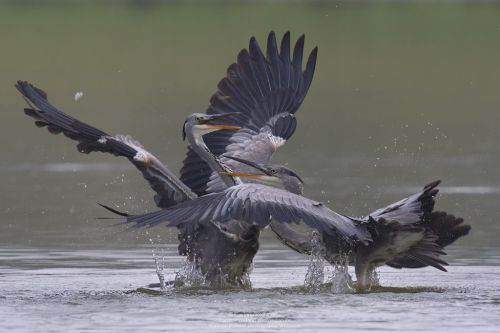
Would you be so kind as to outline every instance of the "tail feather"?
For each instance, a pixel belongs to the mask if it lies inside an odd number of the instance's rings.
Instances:
[[[432,213],[426,225],[438,238],[436,243],[442,247],[445,247],[451,244],[461,237],[465,236],[469,233],[471,229],[471,225],[463,224],[464,220],[462,218],[449,214],[445,212],[438,211]]]
[[[430,266],[434,267],[442,271],[447,272],[446,268],[442,267],[445,265],[449,265],[446,262],[435,257],[428,256],[423,254],[413,254],[407,256],[422,265],[421,267]]]
[[[446,254],[444,248],[451,244],[459,238],[468,234],[471,228],[469,225],[463,224],[464,220],[448,213],[447,212],[434,212],[435,198],[438,192],[437,186],[441,183],[439,180],[426,185],[422,191],[376,212],[370,216],[376,219],[378,223],[384,220],[380,218],[391,219],[397,223],[420,227],[425,229],[425,237],[406,252],[386,263],[389,266],[397,268],[417,268],[429,266],[445,271],[446,262],[439,257]]]

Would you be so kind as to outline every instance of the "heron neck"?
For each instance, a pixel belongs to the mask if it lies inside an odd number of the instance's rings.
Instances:
[[[227,187],[238,185],[242,183],[238,177],[234,177],[226,175],[223,173],[232,171],[229,167],[222,162],[218,157],[214,155],[206,145],[201,134],[195,134],[192,127],[186,132],[186,137],[188,142],[191,147],[210,167],[213,171],[217,173]]]

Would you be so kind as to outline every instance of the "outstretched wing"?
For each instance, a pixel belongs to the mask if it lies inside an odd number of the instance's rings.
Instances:
[[[375,220],[384,219],[390,222],[395,221],[402,225],[406,225],[410,224],[415,225],[427,220],[434,208],[435,202],[435,197],[439,191],[436,187],[441,183],[440,179],[425,186],[423,190],[412,195],[397,202],[375,211],[364,219],[368,221],[370,218]]]
[[[230,220],[237,220],[252,225],[263,227],[267,225],[272,217],[276,221],[283,223],[297,223],[302,221],[311,227],[329,234],[337,234],[346,239],[354,238],[365,243],[370,240],[370,235],[366,229],[365,225],[360,225],[357,220],[341,215],[331,210],[320,203],[286,191],[258,184],[242,184],[228,188],[222,192],[209,194],[190,201],[185,202],[168,209],[146,214],[127,217],[127,223],[135,223],[135,227],[154,226],[165,221],[170,221],[169,226],[179,226],[194,227],[198,224],[206,224],[214,221],[225,223]]]
[[[304,36],[300,37],[295,45],[292,59],[290,55],[290,32],[285,33],[279,51],[274,32],[268,35],[266,56],[261,50],[255,38],[251,38],[248,50],[244,49],[238,54],[237,61],[228,67],[226,77],[219,82],[217,92],[212,96],[207,114],[238,112],[240,114],[226,119],[227,124],[237,125],[242,127],[239,131],[232,133],[221,131],[204,135],[204,141],[215,156],[225,154],[265,164],[269,163],[272,154],[290,138],[296,129],[296,120],[294,115],[305,98],[313,78],[318,48],[313,49],[308,59],[305,70],[302,70],[302,65],[304,46]],[[194,151],[189,148],[181,170],[181,180],[199,195],[224,190],[225,186],[220,179]],[[235,161],[222,158],[223,162],[233,168],[243,171],[249,167]]]
[[[143,175],[151,187],[157,193],[154,198],[158,207],[165,208],[198,196],[185,185],[164,165],[152,154],[143,148],[141,144],[127,135],[121,135],[111,136],[104,132],[80,121],[62,112],[49,103],[46,93],[25,81],[18,81],[16,87],[31,107],[25,109],[25,113],[35,119],[35,124],[39,127],[47,127],[50,133],[55,134],[62,133],[69,138],[79,142],[77,146],[79,152],[83,153],[98,152],[110,153],[116,156],[123,156],[129,159]]]

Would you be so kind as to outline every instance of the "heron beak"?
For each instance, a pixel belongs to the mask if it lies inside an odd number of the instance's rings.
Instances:
[[[256,179],[260,179],[263,177],[269,177],[266,175],[252,173],[238,172],[222,172],[223,175],[234,177],[239,177]]]
[[[225,118],[241,114],[238,112],[230,112],[232,113],[215,114],[211,115],[207,115],[206,122],[207,122],[211,121]]]
[[[270,175],[269,171],[267,171],[267,169],[252,161],[251,161],[236,157],[227,155],[222,155],[223,157],[234,160],[241,163],[252,167],[262,172],[263,174],[271,176]]]
[[[214,124],[207,124],[207,123],[203,125],[207,127],[205,128],[216,130],[232,130],[236,131],[242,128],[241,127],[241,126],[230,125]]]
[[[241,114],[238,112],[234,112],[232,113],[216,114],[212,115],[208,115],[206,119],[203,123],[207,128],[214,130],[232,130],[236,131],[240,129],[242,127],[240,126],[231,125],[217,124],[212,124],[212,122],[217,120],[222,119],[236,115]]]
[[[238,172],[232,171],[230,172],[223,172],[222,174],[233,177],[246,178],[252,179],[257,181],[260,183],[270,186],[277,187],[281,187],[282,183],[280,178],[274,176],[270,176],[266,174],[261,174],[242,172]]]

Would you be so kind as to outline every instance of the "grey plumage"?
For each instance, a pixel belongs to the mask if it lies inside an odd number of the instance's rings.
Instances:
[[[84,123],[62,112],[49,103],[45,92],[24,81],[19,81],[16,86],[31,107],[25,110],[26,114],[35,119],[36,124],[40,127],[48,127],[49,131],[55,134],[62,133],[66,136],[78,142],[78,150],[83,153],[88,153],[97,151],[125,157],[131,161],[142,173],[156,193],[155,200],[158,207],[165,208],[198,197],[186,186],[163,164],[153,155],[144,149],[140,143],[126,135],[118,135],[112,136],[94,127]],[[186,256],[196,264],[210,284],[215,285],[222,283],[241,285],[243,276],[250,268],[251,263],[259,244],[254,238],[258,238],[259,230],[253,231],[251,227],[237,229],[233,226],[228,226],[227,231],[222,230],[218,225],[209,223],[194,230],[180,227],[180,235],[179,253]],[[218,117],[213,115],[193,114],[187,118],[191,127],[199,123],[205,123]],[[102,206],[116,214],[128,216],[109,207]],[[208,119],[197,121],[201,116]],[[207,132],[214,129],[203,129]]]
[[[303,186],[302,181],[293,171],[281,166],[268,166],[273,153],[293,135],[297,125],[294,115],[304,100],[313,78],[318,48],[313,48],[303,70],[304,35],[296,43],[291,57],[289,32],[284,35],[279,51],[275,36],[272,31],[268,37],[266,54],[262,52],[255,38],[251,38],[248,50],[244,49],[238,54],[237,62],[229,66],[226,77],[219,82],[217,91],[211,98],[207,113],[190,115],[183,129],[183,134],[190,142],[179,179],[163,164],[137,141],[126,135],[110,135],[63,113],[49,103],[46,93],[23,80],[15,84],[32,108],[25,108],[25,113],[34,119],[37,126],[46,127],[53,134],[61,133],[78,142],[78,150],[84,154],[97,151],[126,157],[140,170],[156,194],[155,201],[161,211],[136,216],[121,214],[136,227],[153,226],[165,221],[180,229],[179,252],[196,262],[208,279],[228,278],[230,283],[242,284],[242,275],[248,271],[257,250],[260,230],[268,224],[284,244],[301,253],[312,253],[310,238],[289,228],[287,224],[303,222],[320,232],[325,247],[324,258],[333,263],[343,259],[355,265],[359,285],[363,287],[368,283],[367,278],[374,267],[384,264],[398,268],[406,267],[413,268],[431,266],[444,271],[443,248],[469,232],[470,226],[463,224],[463,220],[447,213],[434,211],[434,200],[439,182],[430,183],[420,192],[377,211],[364,218],[353,218],[336,213],[322,204],[300,196]],[[248,171],[253,168],[240,158],[267,165],[265,183],[282,188],[274,189],[262,184],[242,184],[239,178],[224,173],[229,170]],[[230,114],[231,118],[220,119],[222,125],[242,127],[237,131],[211,131],[201,119]]]
[[[320,233],[324,247],[323,258],[334,265],[344,262],[355,265],[358,287],[362,288],[369,283],[368,279],[376,267],[384,264],[396,268],[415,268],[431,266],[444,271],[447,264],[441,257],[445,254],[444,247],[452,243],[457,239],[468,234],[470,226],[463,224],[463,219],[455,217],[444,212],[434,212],[435,199],[440,181],[436,181],[427,185],[420,191],[395,203],[379,209],[364,217],[351,219],[364,222],[357,225],[357,229],[365,229],[371,236],[371,242],[366,243],[348,243],[343,241],[334,233]],[[251,174],[245,175],[272,184],[276,184],[280,187],[297,194],[302,194],[301,180],[293,171],[283,166],[265,165],[235,157],[229,157],[239,162],[251,166],[262,173],[261,175]],[[311,254],[314,249],[314,242],[311,236],[300,233],[283,224],[271,222],[270,227],[277,237],[283,244],[300,253]]]
[[[237,62],[229,66],[226,77],[219,82],[217,91],[211,98],[207,114],[239,112],[237,116],[226,119],[226,123],[242,126],[241,130],[234,133],[218,132],[205,135],[204,140],[211,152],[217,156],[224,154],[243,158],[261,163],[268,163],[276,149],[292,136],[297,126],[294,115],[304,100],[313,78],[318,48],[313,49],[307,61],[305,69],[302,71],[302,60],[304,49],[304,36],[300,37],[295,45],[292,59],[290,49],[290,32],[284,34],[279,52],[275,35],[272,31],[268,36],[266,56],[261,50],[255,38],[251,38],[248,50],[244,49],[238,55]],[[179,178],[198,195],[221,191],[225,188],[217,174],[189,147]],[[245,166],[221,157],[222,161],[228,164],[231,168],[243,171]]]
[[[215,221],[223,223],[232,219],[244,222],[248,224],[263,227],[269,223],[271,217],[280,223],[297,223],[302,221],[309,226],[327,234],[338,235],[347,241],[356,240],[366,243],[370,242],[370,236],[364,227],[358,227],[362,222],[336,213],[320,203],[286,191],[259,184],[242,184],[228,188],[222,192],[209,194],[161,211],[146,214],[127,217],[127,223],[135,223],[137,227],[154,226],[162,222],[169,221],[169,226],[190,225],[195,226],[199,224],[203,225]]]
[[[32,108],[25,108],[25,113],[34,119],[37,126],[42,127],[46,126],[52,134],[62,133],[69,138],[79,142],[77,146],[79,153],[103,152],[125,157],[142,173],[152,189],[156,192],[155,201],[159,207],[165,208],[198,196],[183,183],[155,156],[143,148],[141,144],[128,135],[118,135],[112,136],[107,133],[74,118],[57,109],[48,101],[46,93],[40,89],[25,81],[18,81],[16,87]]]

